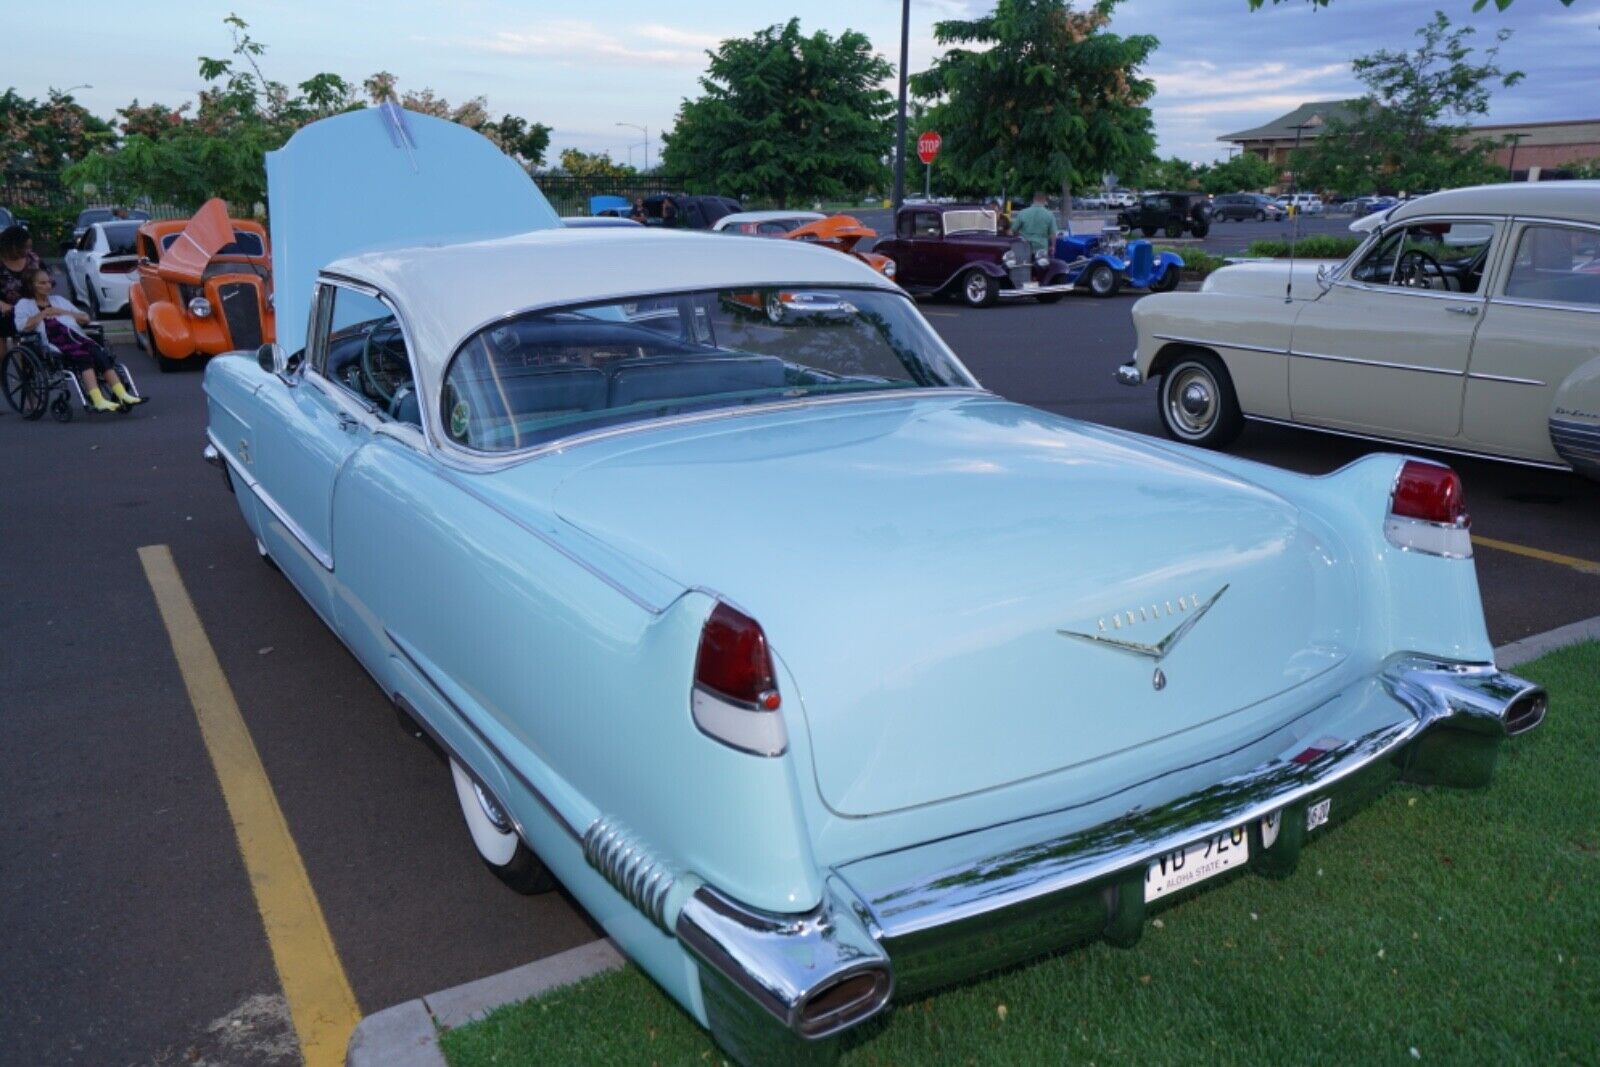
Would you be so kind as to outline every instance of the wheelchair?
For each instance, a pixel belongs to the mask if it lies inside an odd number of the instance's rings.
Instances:
[[[12,339],[14,344],[0,359],[0,386],[10,407],[23,418],[30,421],[40,419],[48,411],[57,422],[70,422],[74,415],[73,400],[86,412],[93,410],[83,389],[79,374],[70,368],[60,353],[33,333]],[[113,356],[113,369],[131,394],[142,398],[128,367]],[[85,334],[109,353],[113,352],[106,342],[103,327],[98,323],[92,323],[83,329]],[[117,414],[126,414],[131,408],[119,406]]]

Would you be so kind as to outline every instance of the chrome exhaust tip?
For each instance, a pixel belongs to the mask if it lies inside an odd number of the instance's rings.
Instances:
[[[1535,686],[1520,694],[1510,702],[1506,709],[1503,720],[1507,737],[1517,736],[1535,728],[1543,722],[1548,709],[1548,695],[1542,688]]]
[[[888,968],[876,966],[835,978],[808,994],[795,1013],[794,1028],[802,1037],[815,1038],[835,1033],[869,1017],[882,1008],[888,1000],[892,989],[892,977]]]

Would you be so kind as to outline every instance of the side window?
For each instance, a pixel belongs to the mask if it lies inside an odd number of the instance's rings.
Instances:
[[[320,373],[389,417],[420,425],[420,411],[414,391],[411,366],[403,332],[388,305],[372,294],[341,286],[327,286],[318,301],[318,333],[315,357]]]
[[[914,215],[915,237],[937,238],[942,236],[942,227],[939,215],[932,212],[919,212]]]
[[[1367,283],[1444,292],[1475,293],[1480,289],[1494,230],[1492,223],[1434,221],[1408,226],[1388,233],[1351,272],[1351,279]]]
[[[94,227],[90,227],[79,240],[77,247],[79,251],[89,252],[94,250],[98,234],[98,230]]]
[[[1513,298],[1600,308],[1600,231],[1545,225],[1529,225],[1522,231],[1505,288],[1505,295]]]
[[[914,236],[914,215],[911,213],[903,213],[897,218],[896,231],[896,236],[902,239],[906,239]]]
[[[141,234],[138,239],[138,254],[141,259],[153,263],[159,261],[159,256],[155,242],[150,236]]]

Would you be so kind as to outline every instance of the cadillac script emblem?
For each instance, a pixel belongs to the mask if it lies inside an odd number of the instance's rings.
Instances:
[[[1195,594],[1112,614],[1098,619],[1094,632],[1082,632],[1063,629],[1056,631],[1062,635],[1097,644],[1107,645],[1125,652],[1154,659],[1155,665],[1152,682],[1154,688],[1159,691],[1165,687],[1166,679],[1161,662],[1229,588],[1226,584],[1204,601]],[[1130,635],[1137,627],[1166,618],[1181,618],[1176,627],[1155,643],[1132,640]],[[1126,631],[1130,637],[1120,636]]]

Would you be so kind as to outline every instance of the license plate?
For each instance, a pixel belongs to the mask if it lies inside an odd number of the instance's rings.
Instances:
[[[1147,868],[1144,896],[1146,902],[1181,890],[1247,862],[1249,855],[1248,835],[1244,827],[1236,827],[1157,858]]]
[[[1023,288],[1026,290],[1038,289],[1041,284],[1036,281],[1024,282]]]

